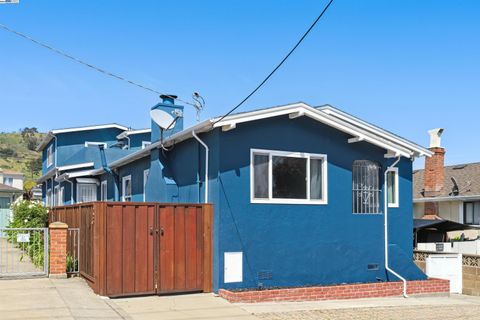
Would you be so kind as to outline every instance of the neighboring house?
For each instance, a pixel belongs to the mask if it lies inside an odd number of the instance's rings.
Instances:
[[[7,227],[10,222],[12,215],[11,204],[17,200],[17,199],[23,195],[23,190],[7,185],[0,183],[0,228]],[[0,234],[2,234],[1,230]]]
[[[0,168],[0,184],[3,184],[18,189],[23,190],[24,176],[24,174],[22,173],[10,170],[5,170]]]
[[[444,219],[459,223],[475,226],[480,226],[480,163],[471,163],[446,166],[444,164],[446,150],[440,145],[440,137],[444,129],[435,129],[428,132],[431,136],[430,150],[435,154],[431,157],[426,159],[424,170],[415,170],[413,175],[414,187],[413,195],[414,207],[414,217],[428,219]],[[480,233],[475,230],[463,231],[470,238],[476,238]]]
[[[41,180],[46,203],[73,203],[95,200],[193,203],[208,202],[214,204],[213,245],[213,284],[215,292],[220,288],[280,287],[386,281],[398,279],[386,270],[385,251],[389,252],[389,267],[410,280],[427,278],[413,263],[412,218],[412,159],[432,155],[429,150],[330,106],[312,107],[302,102],[205,120],[187,129],[183,129],[183,107],[175,104],[171,96],[162,96],[163,101],[152,108],[175,116],[175,125],[170,130],[162,130],[152,121],[150,144],[138,147],[140,139],[132,139],[125,127],[114,125],[52,131],[40,147],[43,152],[44,169]],[[130,138],[130,149],[120,148],[117,138]],[[85,145],[87,141],[106,144],[104,149]],[[388,240],[384,230],[387,221]]]

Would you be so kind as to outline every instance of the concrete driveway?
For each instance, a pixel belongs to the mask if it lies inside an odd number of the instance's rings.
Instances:
[[[59,279],[37,278],[39,279],[9,280],[0,280],[0,320],[21,319],[137,319],[160,319],[164,320],[175,319],[233,319],[248,320],[257,319],[244,310],[237,306],[233,305],[222,299],[209,294],[182,295],[161,297],[155,296],[124,299],[110,299],[96,296],[81,278],[65,279]]]
[[[166,320],[173,319],[194,320],[211,319],[215,320],[226,319],[241,320],[266,319],[270,320],[297,319],[305,320],[324,319],[355,319],[359,320],[382,319],[456,319],[480,319],[480,298],[460,295],[425,297],[368,299],[337,301],[243,304],[232,304],[211,294],[200,294],[167,296],[161,297],[157,296],[117,299],[102,298],[94,294],[83,280],[78,278],[64,280],[43,278],[24,280],[0,280],[0,319],[132,319],[159,319]]]

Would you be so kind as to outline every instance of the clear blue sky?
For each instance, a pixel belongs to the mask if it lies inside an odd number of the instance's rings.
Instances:
[[[480,161],[479,135],[480,67],[480,1],[398,0],[337,0],[302,45],[279,71],[241,110],[245,110],[300,101],[313,105],[328,103],[424,145],[428,143],[427,130],[434,127],[445,127],[443,143],[447,150],[447,163]],[[201,119],[221,114],[240,101],[273,67],[288,51],[321,11],[327,0],[297,1],[277,0],[183,1],[100,1],[20,0],[20,5],[0,5],[0,22],[99,66],[165,92],[189,98],[193,91],[199,91],[208,102]],[[35,126],[44,131],[55,128],[115,122],[138,128],[149,127],[149,108],[159,100],[156,95],[107,77],[56,55],[23,39],[0,30],[0,89],[1,131],[12,131],[27,126]],[[187,105],[186,124],[194,124],[194,113]]]

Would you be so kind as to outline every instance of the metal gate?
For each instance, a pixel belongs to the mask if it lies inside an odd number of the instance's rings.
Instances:
[[[0,278],[18,277],[25,278],[23,277],[48,276],[48,228],[0,228]]]
[[[67,274],[73,275],[74,274],[79,274],[80,260],[80,228],[68,228],[67,233]]]

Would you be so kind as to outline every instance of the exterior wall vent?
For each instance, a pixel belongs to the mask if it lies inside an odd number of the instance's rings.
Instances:
[[[379,264],[373,263],[375,264],[368,264],[367,269],[370,271],[378,271],[379,269]]]
[[[261,271],[257,273],[257,276],[259,280],[272,280],[272,271]]]

